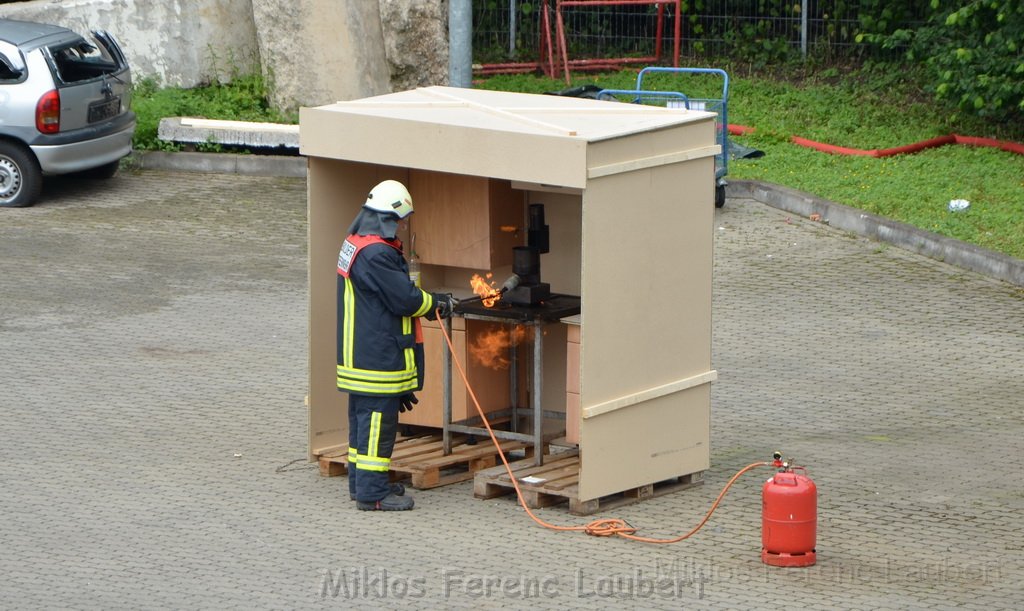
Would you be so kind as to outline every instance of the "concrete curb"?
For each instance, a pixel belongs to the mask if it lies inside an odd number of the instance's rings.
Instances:
[[[727,187],[727,197],[745,197],[806,218],[818,213],[822,221],[833,227],[858,234],[1019,286],[1024,287],[1024,261],[930,232],[782,186],[757,181],[731,180]],[[134,153],[130,161],[134,167],[157,170],[205,172],[305,178],[307,162],[305,157],[182,152],[175,153],[144,151]]]
[[[160,120],[158,128],[158,139],[169,142],[198,144],[211,143],[245,147],[249,149],[260,148],[285,148],[297,152],[300,145],[299,138],[299,125],[289,124],[220,120],[214,120],[192,117],[168,117]]]
[[[1024,260],[1018,259],[940,235],[782,186],[757,181],[733,180],[727,185],[727,196],[732,197],[746,197],[779,209],[805,217],[815,214],[820,215],[821,221],[831,226],[858,234],[1019,286],[1024,286]]]
[[[303,156],[246,155],[214,153],[142,151],[133,153],[128,163],[133,167],[152,170],[181,171],[270,176],[304,178],[306,175],[307,161]]]

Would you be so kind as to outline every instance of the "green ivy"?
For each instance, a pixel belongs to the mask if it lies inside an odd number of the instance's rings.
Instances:
[[[1024,120],[1024,0],[818,0],[807,3],[817,33],[807,58],[816,63],[854,59],[897,63],[905,59],[929,69],[925,90],[960,113],[1003,121]],[[791,42],[799,36],[802,3],[797,0],[732,0],[723,3],[706,0],[683,0],[684,30],[689,43],[688,55],[706,58],[709,52],[762,69],[801,58],[799,49]],[[616,37],[629,24],[652,28],[654,6],[625,10],[621,7],[594,8],[576,17],[568,40],[573,56],[610,57],[631,55],[639,52]],[[509,14],[507,1],[474,2],[474,51],[477,62],[508,61],[508,41],[497,33],[506,30]],[[517,38],[518,60],[535,59],[539,28],[539,0],[517,3]]]
[[[863,35],[862,41],[886,48],[904,48],[907,59],[927,66],[931,74],[930,89],[937,98],[951,102],[960,112],[1001,121],[1019,121],[1024,119],[1024,5],[1018,0],[977,0],[969,2],[946,0],[931,0],[927,24],[915,29],[897,29],[888,34]]]

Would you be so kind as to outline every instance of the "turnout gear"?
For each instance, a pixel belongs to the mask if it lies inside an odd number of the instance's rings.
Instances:
[[[390,494],[397,496],[403,496],[405,493],[405,488],[403,484],[399,482],[390,482]],[[352,472],[350,470],[350,499],[355,502],[357,499],[352,483],[354,481]],[[349,468],[354,468],[354,460],[350,462]]]
[[[416,287],[409,278],[400,242],[370,235],[366,236],[352,235],[343,243],[338,260],[337,388],[354,394],[399,396],[422,388],[423,349],[421,324],[418,319],[437,307],[435,296]]]
[[[386,240],[396,240],[400,220],[393,214],[379,212],[363,208],[354,220],[349,229],[349,235],[372,236],[379,236]]]
[[[337,269],[338,322],[337,329],[337,388],[349,394],[349,491],[363,510],[407,510],[413,507],[412,499],[403,496],[405,488],[393,485],[387,480],[402,402],[423,386],[423,351],[420,318],[437,307],[438,297],[415,286],[410,279],[401,244],[394,236],[398,218],[411,214],[411,198],[390,199],[398,190],[383,183],[372,192],[372,196],[352,225],[351,234],[344,242],[338,256]],[[389,202],[387,211],[377,210],[382,202]]]
[[[394,493],[388,475],[397,431],[400,398],[396,396],[363,396],[350,393],[348,405],[349,415],[349,492],[357,501],[374,502]]]

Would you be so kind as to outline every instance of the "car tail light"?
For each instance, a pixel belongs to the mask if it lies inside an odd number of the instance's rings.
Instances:
[[[51,90],[41,96],[36,107],[36,126],[38,131],[45,134],[51,134],[59,132],[60,128],[60,96],[58,90]]]

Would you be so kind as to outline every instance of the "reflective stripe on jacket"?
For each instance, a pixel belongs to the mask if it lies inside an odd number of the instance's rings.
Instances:
[[[339,390],[361,395],[400,395],[422,389],[423,380],[423,357],[422,334],[418,318],[434,310],[435,306],[433,295],[416,287],[409,277],[407,265],[402,255],[401,244],[398,240],[389,241],[377,236],[353,236],[346,239],[339,253],[338,272],[337,386]]]

